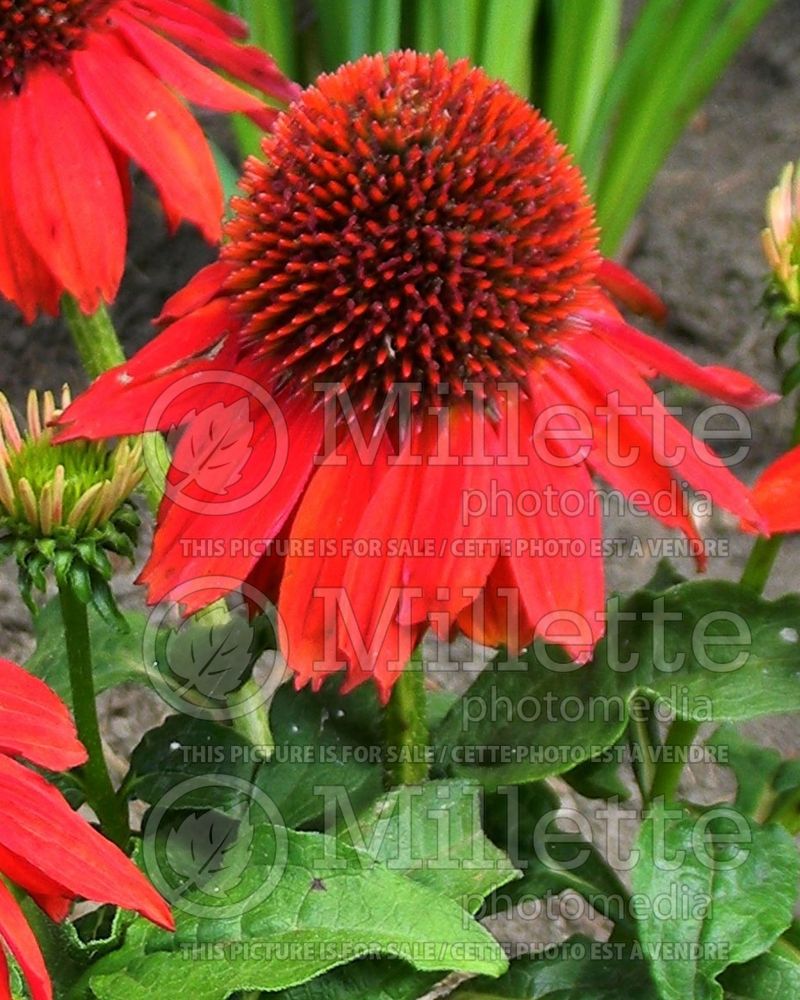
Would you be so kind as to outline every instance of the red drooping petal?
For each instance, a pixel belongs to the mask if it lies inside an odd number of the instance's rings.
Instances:
[[[0,101],[0,221],[0,293],[18,306],[27,322],[31,323],[40,309],[55,316],[58,311],[58,303],[63,290],[56,281],[43,259],[36,253],[22,230],[17,213],[17,206],[12,189],[11,101]]]
[[[233,269],[231,264],[225,261],[216,261],[198,271],[183,288],[171,296],[164,305],[160,314],[155,321],[159,325],[186,317],[195,310],[207,304],[213,298],[220,293],[224,282]]]
[[[800,531],[800,500],[797,495],[800,490],[800,447],[796,447],[782,456],[766,469],[757,480],[753,488],[753,499],[757,509],[764,519],[769,533],[783,533]]]
[[[0,844],[63,888],[65,894],[111,904],[135,911],[162,927],[172,929],[174,925],[169,907],[142,873],[122,851],[96,831],[72,809],[58,791],[40,776],[10,758],[0,755]]]
[[[749,491],[726,467],[722,459],[667,412],[663,404],[620,352],[612,349],[600,338],[588,336],[565,339],[559,347],[560,352],[572,360],[571,373],[597,401],[597,406],[608,406],[611,399],[608,392],[608,386],[619,386],[619,422],[629,422],[646,443],[636,462],[637,470],[654,464],[668,467],[674,480],[682,476],[696,490],[705,492],[716,503],[752,524],[757,525],[760,519],[753,506]]]
[[[102,374],[89,389],[75,400],[59,419],[59,432],[54,440],[59,443],[80,438],[101,439],[114,435],[138,434],[158,430],[166,432],[185,421],[193,406],[197,409],[207,406],[209,390],[217,385],[224,386],[228,375],[223,354],[213,360],[202,360],[202,355],[215,347],[231,327],[230,302],[224,298],[211,302],[170,326],[123,365]]]
[[[66,770],[84,763],[87,758],[86,751],[77,738],[75,727],[65,705],[45,683],[29,674],[25,669],[4,659],[0,659],[0,752],[23,757],[35,764],[56,771]]]
[[[188,9],[201,17],[212,25],[218,30],[234,38],[242,39],[246,38],[249,32],[247,24],[242,20],[234,15],[222,10],[209,0],[179,0],[181,6]],[[163,0],[151,0],[146,5],[140,0],[133,1],[140,6],[148,5],[151,9],[158,10],[159,6],[164,6]]]
[[[377,439],[375,455],[366,461],[357,452],[352,434],[346,434],[342,443],[314,473],[305,491],[290,530],[290,546],[279,591],[278,614],[281,647],[289,667],[295,672],[298,686],[310,683],[317,689],[326,675],[345,667],[340,648],[340,603],[349,599],[342,589],[345,571],[357,537],[357,530],[365,507],[387,469],[388,445],[385,433]]]
[[[599,284],[616,299],[637,314],[649,316],[658,322],[663,322],[667,314],[667,307],[660,297],[638,278],[624,267],[612,260],[603,257],[600,263],[596,277]]]
[[[150,558],[139,579],[148,586],[148,598],[151,604],[171,596],[191,614],[244,582],[264,552],[264,544],[274,539],[291,513],[313,469],[313,461],[322,437],[322,413],[295,400],[268,407],[249,393],[247,383],[239,384],[233,379],[214,388],[214,403],[198,412],[175,450]],[[208,585],[195,588],[196,581],[206,581]]]
[[[593,485],[582,459],[565,459],[534,438],[534,414],[526,403],[509,409],[508,419],[518,421],[521,461],[501,469],[508,492],[511,496],[512,512],[509,564],[520,588],[520,603],[539,637],[563,646],[578,663],[590,659],[595,644],[604,632],[604,571],[602,551],[603,528]]]
[[[121,31],[145,64],[165,83],[174,88],[186,99],[192,103],[220,111],[259,112],[263,107],[263,102],[248,92],[230,83],[186,53],[164,37],[135,19],[118,12],[114,17]]]
[[[25,206],[18,218],[28,240],[64,288],[74,295],[85,312],[95,311],[101,300],[111,301],[115,297],[123,271],[127,230],[123,199],[116,164],[101,133],[84,106],[61,75],[45,66],[30,74],[20,95],[12,100],[12,187],[19,206]]]
[[[564,428],[573,433],[577,421],[590,428],[587,465],[612,487],[618,490],[637,508],[655,517],[667,526],[681,531],[691,540],[700,543],[700,537],[683,499],[683,487],[675,480],[669,467],[656,461],[628,461],[627,456],[647,454],[652,450],[651,440],[645,428],[628,420],[592,387],[590,396],[571,373],[558,365],[548,365],[536,388],[544,407],[571,407],[575,418],[565,419]],[[698,546],[698,562],[701,568],[706,564],[702,549]],[[573,438],[570,443],[573,448],[581,443]]]
[[[108,136],[132,158],[152,178],[168,211],[195,223],[211,242],[220,238],[223,207],[223,194],[213,158],[201,128],[186,108],[151,71],[129,55],[119,41],[106,34],[95,33],[89,39],[86,47],[73,55],[73,66],[78,85],[87,104]],[[113,88],[107,84],[112,78],[114,82]]]
[[[506,555],[500,555],[489,575],[482,591],[473,603],[462,611],[458,619],[458,623],[463,632],[475,642],[493,648],[506,647],[511,654],[516,655],[530,644],[534,638],[535,628],[528,617],[517,578]]]
[[[0,942],[4,943],[16,960],[21,970],[33,1000],[52,1000],[52,987],[39,945],[25,918],[24,914],[10,891],[0,878]],[[0,1000],[5,997],[11,1000],[7,966],[0,946]]]
[[[151,12],[153,24],[166,34],[176,39],[205,60],[227,72],[233,77],[287,103],[295,99],[302,90],[299,86],[286,78],[272,58],[260,48],[235,44],[227,32],[209,22],[208,18],[172,0],[136,0],[136,6]]]
[[[650,369],[680,383],[690,386],[727,403],[749,407],[759,407],[776,402],[781,397],[766,390],[754,380],[740,372],[720,366],[701,366],[680,352],[660,341],[645,334],[621,320],[597,313],[584,313],[582,317],[589,322],[593,330],[617,350],[634,358]]]
[[[63,886],[40,872],[32,865],[0,845],[0,872],[13,883],[23,889],[52,920],[59,922],[66,918],[72,906],[74,896],[65,892]]]

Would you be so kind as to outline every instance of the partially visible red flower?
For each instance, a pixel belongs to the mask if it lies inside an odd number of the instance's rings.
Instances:
[[[800,531],[800,445],[780,457],[763,472],[753,487],[753,497],[755,505],[765,521],[766,529],[770,534],[795,532]]]
[[[168,906],[140,871],[115,845],[105,839],[71,808],[59,792],[40,775],[12,758],[20,757],[54,772],[69,769],[86,762],[86,752],[77,737],[66,707],[47,685],[10,661],[0,660],[0,874],[27,892],[52,920],[62,922],[76,898],[109,903],[137,912],[165,929],[175,928]],[[11,1000],[4,945],[19,964],[33,1000],[50,1000],[53,991],[40,948],[17,901],[0,878],[0,1000]]]
[[[40,309],[55,314],[62,292],[72,293],[86,313],[115,297],[123,271],[130,193],[129,164],[134,161],[155,182],[171,227],[184,219],[197,225],[209,241],[219,240],[224,198],[213,158],[202,131],[181,98],[215,110],[245,112],[267,128],[276,114],[261,99],[220,77],[206,62],[278,100],[291,101],[297,91],[262,50],[237,44],[248,32],[243,22],[217,9],[210,0],[0,0],[0,293],[17,304],[29,322]]]
[[[604,587],[601,514],[591,476],[595,473],[667,525],[698,539],[682,495],[686,483],[752,523],[759,521],[746,489],[711,451],[673,418],[646,382],[659,373],[733,403],[758,406],[774,398],[746,376],[722,367],[702,367],[623,321],[608,293],[642,311],[663,315],[659,299],[624,269],[599,257],[593,214],[581,176],[543,117],[505,86],[464,62],[406,52],[363,59],[319,80],[281,117],[264,145],[265,163],[250,161],[220,261],[199,273],[164,309],[165,331],[124,366],[104,375],[64,414],[65,437],[94,438],[188,425],[175,452],[149,562],[141,576],[152,602],[172,598],[192,612],[243,583],[268,594],[277,591],[284,652],[301,685],[346,668],[346,687],[373,677],[384,699],[429,624],[445,637],[456,624],[480,642],[520,649],[538,635],[557,639],[578,660],[586,660],[603,630]]]

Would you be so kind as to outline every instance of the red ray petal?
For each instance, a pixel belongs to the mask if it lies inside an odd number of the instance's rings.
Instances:
[[[272,414],[256,399],[249,399],[244,388],[231,384],[214,388],[214,401],[189,424],[175,451],[168,479],[168,491],[160,511],[151,556],[139,579],[148,586],[148,600],[153,603],[172,595],[189,613],[208,605],[210,588],[184,596],[176,590],[214,575],[243,583],[263,554],[263,542],[274,539],[293,509],[312,469],[322,434],[322,412],[290,400],[282,406],[283,427],[276,427]],[[234,589],[232,583],[218,584],[214,599]],[[209,540],[216,544],[209,552]]]
[[[59,922],[65,919],[71,908],[73,896],[65,892],[61,885],[43,874],[30,864],[0,845],[0,872],[13,883],[23,889],[52,920]]]
[[[168,906],[141,872],[117,847],[94,830],[85,820],[72,810],[60,793],[40,776],[9,758],[0,755],[0,844],[62,887],[65,893],[99,902],[106,902],[135,911],[162,927],[172,929],[174,925]]]
[[[106,143],[87,110],[59,74],[44,67],[31,74],[20,96],[12,100],[12,187],[18,203],[26,208],[19,221],[29,241],[65,289],[74,295],[85,312],[95,311],[102,298],[109,302],[115,297],[123,271],[127,226],[117,167]]]
[[[216,261],[197,272],[186,285],[167,300],[155,322],[161,324],[183,318],[195,310],[205,305],[222,290],[223,283],[232,270],[232,266],[227,261]]]
[[[474,603],[462,611],[458,619],[458,623],[463,632],[474,641],[493,648],[506,647],[512,655],[516,655],[532,642],[536,630],[528,618],[518,582],[509,560],[505,555],[500,555],[489,575],[483,590]]]
[[[202,106],[221,111],[259,112],[263,107],[263,102],[248,92],[230,83],[186,53],[175,45],[137,20],[118,12],[115,19],[124,35],[133,46],[141,59],[163,82],[173,87],[188,101]]]
[[[754,380],[740,372],[720,366],[702,366],[668,345],[647,335],[622,321],[597,313],[583,313],[583,317],[591,324],[593,330],[617,350],[638,360],[646,366],[662,375],[729,403],[749,407],[758,407],[777,402],[781,396],[769,392]]]
[[[658,322],[663,322],[667,314],[667,307],[660,297],[643,282],[628,270],[613,260],[602,258],[596,277],[599,284],[615,298],[634,312],[641,315],[648,315]]]
[[[24,757],[37,765],[56,771],[66,770],[84,763],[87,757],[85,749],[78,740],[74,724],[65,705],[45,683],[29,674],[25,669],[4,659],[0,659],[0,752]]]
[[[247,24],[239,18],[222,10],[214,4],[205,0],[180,0],[180,6],[189,9],[182,14],[186,16],[192,12],[211,24],[216,29],[232,37],[243,39],[247,37],[249,30]],[[146,7],[154,11],[162,10],[167,13],[176,7],[174,3],[165,4],[162,0],[134,0],[134,6]]]
[[[153,180],[163,200],[171,211],[196,224],[210,241],[219,240],[223,207],[222,189],[211,153],[202,131],[190,113],[150,71],[128,54],[117,40],[107,34],[93,33],[85,47],[72,57],[75,76],[84,98],[104,130]],[[114,88],[108,86],[109,78],[114,80]]]
[[[38,943],[25,918],[24,914],[8,888],[0,881],[0,940],[5,943],[19,965],[30,992],[32,1000],[52,1000],[52,985]],[[6,985],[8,981],[7,966],[4,959],[0,963],[0,1000],[4,995],[11,1000],[11,994]]]
[[[339,646],[339,619],[337,600],[347,598],[341,591],[349,557],[365,507],[387,469],[388,446],[385,435],[381,436],[377,453],[373,461],[362,461],[355,449],[352,436],[347,434],[342,444],[314,473],[306,489],[291,528],[290,541],[299,546],[312,545],[312,551],[296,550],[287,556],[280,589],[278,606],[281,648],[300,685],[310,682],[318,687],[325,675],[343,668]]]
[[[35,251],[21,229],[12,190],[11,167],[12,163],[11,138],[11,102],[0,102],[0,220],[0,293],[18,306],[27,322],[31,323],[40,309],[53,315],[57,315],[59,300],[63,289],[59,286],[45,262]]]
[[[764,517],[768,529],[771,533],[780,532],[794,532],[800,530],[800,502],[798,502],[798,489],[800,485],[800,447],[796,447],[782,456],[766,469],[757,480],[753,488],[753,500],[760,514]]]

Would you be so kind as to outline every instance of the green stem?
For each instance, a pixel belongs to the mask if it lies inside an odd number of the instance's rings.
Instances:
[[[416,651],[395,685],[385,712],[386,747],[388,752],[387,779],[390,786],[418,784],[427,779],[429,738],[425,690],[425,678],[420,647]]]
[[[763,593],[770,574],[783,542],[784,536],[779,534],[768,538],[762,537],[758,538],[752,548],[741,579],[741,584],[759,595]]]
[[[666,801],[671,801],[675,798],[680,780],[684,770],[686,755],[684,751],[694,743],[700,724],[691,720],[674,719],[662,744],[662,755],[656,766],[650,790],[650,801],[662,796]],[[670,753],[671,748],[676,753]]]
[[[637,751],[633,764],[633,772],[642,795],[643,805],[646,806],[650,800],[652,786],[655,774],[655,766],[653,748],[650,730],[649,719],[643,717],[642,709],[637,709],[636,718],[631,719],[629,727],[630,741]]]
[[[124,850],[127,846],[130,836],[126,804],[115,793],[106,765],[98,720],[92,668],[91,646],[86,605],[80,602],[69,586],[59,587],[60,608],[64,627],[73,709],[78,735],[88,753],[88,760],[80,770],[88,801],[97,816],[104,833]]]
[[[251,677],[236,691],[229,696],[227,700],[229,708],[235,711],[238,705],[251,699],[256,707],[252,710],[242,715],[237,715],[231,722],[233,729],[250,743],[261,750],[266,758],[271,756],[275,746],[274,738],[271,729],[269,718],[269,706],[262,703],[259,695],[260,689],[256,681]]]
[[[106,371],[124,363],[126,358],[112,321],[105,306],[101,304],[94,314],[84,314],[73,297],[65,293],[61,301],[61,310],[84,368],[89,378],[93,380]],[[159,433],[143,434],[143,447],[147,472],[140,487],[152,512],[157,513],[164,491],[164,477],[169,464],[169,455],[164,440]]]
[[[73,297],[67,294],[61,300],[61,309],[68,326],[83,366],[89,378],[93,380],[104,372],[125,362],[126,358],[107,309],[102,303],[94,314],[84,314]]]

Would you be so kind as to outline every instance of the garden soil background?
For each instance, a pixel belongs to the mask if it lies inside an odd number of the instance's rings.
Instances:
[[[759,244],[765,198],[785,162],[800,158],[800,0],[779,0],[734,62],[661,171],[624,249],[628,265],[663,296],[669,307],[669,319],[658,335],[702,363],[737,366],[775,389],[780,379],[772,351],[774,330],[765,330],[759,303],[766,271]],[[167,297],[215,255],[188,226],[169,237],[153,191],[142,182],[137,186],[126,276],[113,315],[129,355],[153,335],[151,322]],[[21,412],[28,387],[56,389],[67,379],[75,391],[86,385],[67,334],[59,320],[41,320],[29,329],[11,307],[0,303],[0,387]],[[653,570],[662,540],[676,537],[647,518],[608,518],[606,536],[656,545],[650,555],[633,556],[630,549],[609,561],[610,586],[626,591],[644,583]],[[104,699],[105,726],[112,745],[120,752],[128,750],[141,731],[159,720],[160,708],[147,691],[122,689]],[[736,472],[749,482],[787,446],[793,418],[792,402],[752,414],[752,446]],[[29,615],[16,594],[14,566],[9,562],[0,568],[0,656],[23,660],[34,648]],[[732,521],[717,511],[705,526],[705,536],[724,540],[721,556],[709,558],[708,574],[734,578],[741,573],[751,542],[736,533]],[[776,717],[746,727],[750,735],[785,752],[800,750],[800,734],[790,717]],[[768,591],[774,596],[800,587],[800,539],[786,543]],[[727,791],[725,773],[691,769],[687,777],[703,799]],[[688,392],[666,386],[669,403],[683,407],[683,419],[690,423],[707,402]],[[125,605],[137,600],[131,572],[120,581]],[[693,573],[690,560],[678,559],[679,569]]]

